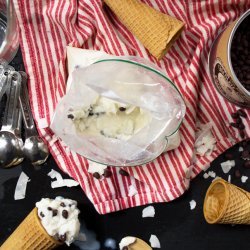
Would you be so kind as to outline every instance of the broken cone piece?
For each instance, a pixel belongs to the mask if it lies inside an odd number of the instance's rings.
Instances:
[[[159,11],[137,0],[104,0],[104,1],[120,20],[128,29],[131,33],[135,35],[140,41],[149,51],[151,54],[159,60],[163,57],[170,48],[174,42],[179,36],[184,27],[184,23],[175,18],[162,13]]]

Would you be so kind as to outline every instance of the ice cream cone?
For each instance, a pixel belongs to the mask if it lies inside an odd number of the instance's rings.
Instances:
[[[184,27],[184,23],[180,21],[175,18],[162,13],[137,0],[104,0],[104,1],[120,20],[140,41],[149,51],[149,52],[159,60],[162,58],[169,49],[173,43],[179,36]]]
[[[34,208],[30,213],[16,229],[4,243],[0,248],[0,250],[46,250],[53,249],[60,245],[61,243],[57,241],[47,234],[47,233],[41,224],[40,220],[37,214],[37,208]]]
[[[226,224],[250,224],[250,193],[234,185],[229,183],[222,179],[218,179],[212,183],[207,191],[205,199],[204,204],[203,210],[206,221],[211,224],[217,224],[215,223]]]

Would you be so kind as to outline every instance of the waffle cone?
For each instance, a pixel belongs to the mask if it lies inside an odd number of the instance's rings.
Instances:
[[[47,234],[47,233],[43,227],[37,214],[37,208],[34,208],[30,213],[16,229],[9,237],[0,248],[0,250],[42,250],[53,249],[60,245],[61,243],[57,241]]]
[[[175,18],[162,13],[156,10],[137,0],[104,0],[104,1],[120,20],[140,41],[149,51],[149,52],[159,60],[162,58],[169,49],[173,43],[179,36],[181,32],[184,27],[184,23],[180,21]]]
[[[207,222],[211,224],[219,223],[222,224],[250,224],[250,193],[234,185],[227,182],[222,179],[218,179],[212,183],[207,191],[205,199],[203,208],[204,216]]]

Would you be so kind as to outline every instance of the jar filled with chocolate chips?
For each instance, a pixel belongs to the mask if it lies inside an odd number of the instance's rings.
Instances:
[[[239,26],[235,33],[234,37],[232,41],[231,52],[231,60],[233,69],[235,74],[239,81],[247,91],[250,91],[250,16],[247,16],[244,20]]]

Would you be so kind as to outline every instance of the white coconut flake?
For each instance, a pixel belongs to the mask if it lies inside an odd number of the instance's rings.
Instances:
[[[56,180],[56,181],[51,182],[51,187],[53,188],[66,187],[70,187],[77,186],[80,184],[76,181],[71,179],[63,179],[63,182],[60,182]]]
[[[149,241],[152,248],[161,248],[160,242],[156,235],[151,235]]]
[[[215,178],[216,177],[216,173],[213,171],[209,171],[208,174],[210,177]]]
[[[53,169],[48,173],[48,176],[52,179],[56,179],[59,183],[63,183],[63,179],[61,174]]]
[[[107,165],[100,164],[92,161],[88,160],[89,165],[88,170],[88,172],[93,174],[93,173],[97,172],[98,173],[102,176],[104,173],[104,171],[107,167]]]
[[[231,183],[231,175],[228,175],[228,182]]]
[[[155,215],[155,210],[153,206],[149,206],[145,208],[142,210],[142,216],[143,218],[150,217],[154,217]]]
[[[52,169],[48,174],[51,178],[52,179],[56,179],[56,180],[51,182],[51,187],[53,188],[66,187],[70,187],[77,186],[80,184],[76,181],[71,179],[63,179],[61,174],[58,172]]]
[[[241,152],[245,149],[243,147],[239,147],[239,152]]]
[[[191,211],[192,210],[194,210],[196,206],[196,201],[195,200],[191,200],[189,203]]]
[[[206,155],[210,155],[215,149],[216,140],[213,135],[211,131],[212,125],[212,123],[207,123],[209,124],[201,125],[200,126],[200,131],[198,131],[197,136],[197,138],[195,142],[195,146],[196,154],[203,156]]]
[[[241,176],[241,181],[242,183],[246,183],[246,182],[248,178],[247,176]]]
[[[135,189],[134,185],[130,185],[129,187],[128,196],[130,196],[130,197],[135,195],[139,193],[138,192],[136,188]]]
[[[124,249],[123,248],[132,244],[136,241],[136,238],[134,237],[129,236],[122,238],[122,239],[119,244],[119,246],[120,250]]]
[[[231,168],[235,166],[235,161],[233,160],[230,160],[223,162],[220,164],[224,173],[227,174],[231,169]]]
[[[204,173],[203,176],[204,179],[206,179],[210,176],[209,175],[208,173]]]
[[[26,190],[27,184],[30,180],[28,176],[23,172],[22,171],[17,182],[16,189],[15,187],[14,199],[17,200],[24,199],[26,195]]]

